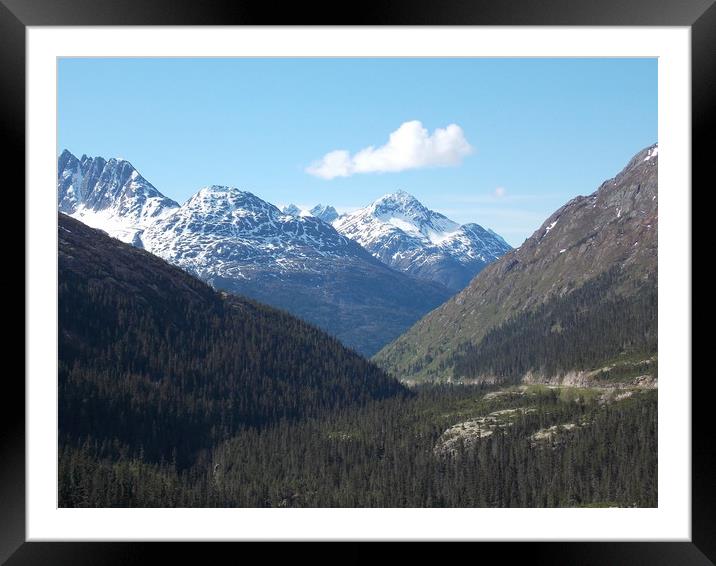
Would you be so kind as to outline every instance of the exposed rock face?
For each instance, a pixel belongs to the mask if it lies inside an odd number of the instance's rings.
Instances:
[[[534,412],[535,408],[511,408],[500,410],[456,424],[444,431],[438,440],[434,448],[434,454],[439,455],[454,455],[462,447],[469,447],[481,440],[492,436],[496,430],[512,426],[520,416]]]
[[[657,235],[658,219],[657,196],[658,146],[654,145],[639,152],[617,176],[604,182],[593,194],[574,198],[550,216],[538,230],[519,248],[509,252],[480,272],[465,289],[439,308],[431,312],[404,335],[381,351],[376,357],[376,361],[402,379],[419,380],[446,380],[452,377],[451,358],[461,344],[468,342],[478,345],[487,332],[522,312],[534,310],[550,298],[564,296],[616,266],[633,288],[638,288],[639,282],[657,273]]]
[[[544,428],[537,431],[530,436],[531,446],[540,446],[555,449],[568,443],[570,437],[578,431],[580,427],[588,426],[589,422],[584,422],[579,424],[571,423],[567,423],[559,424]]]
[[[623,379],[618,381],[607,381],[599,378],[604,370],[609,371],[605,368],[601,368],[596,370],[575,370],[566,372],[560,375],[546,375],[530,372],[523,377],[521,381],[526,384],[538,384],[573,387],[634,387],[646,389],[656,388],[658,385],[658,380],[652,374],[645,374]]]

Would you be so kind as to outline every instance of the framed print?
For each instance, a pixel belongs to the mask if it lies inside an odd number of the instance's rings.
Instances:
[[[408,4],[364,7],[352,21],[305,6],[274,12],[255,3],[65,2],[1,0],[3,115],[11,187],[25,187],[25,383],[11,382],[3,437],[1,558],[11,565],[37,562],[132,563],[176,553],[203,560],[217,547],[167,544],[182,541],[485,541],[496,556],[568,564],[709,564],[716,560],[709,380],[692,378],[691,187],[706,171],[706,132],[712,132],[716,8],[709,2],[626,3],[553,2]]]

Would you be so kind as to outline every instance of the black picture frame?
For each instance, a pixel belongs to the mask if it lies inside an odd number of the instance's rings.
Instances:
[[[279,6],[270,2],[218,0],[203,3],[178,0],[0,0],[0,64],[2,133],[7,143],[4,153],[6,190],[19,194],[17,187],[25,187],[25,35],[27,26],[114,25],[463,25],[686,26],[691,28],[692,70],[692,170],[693,186],[702,181],[705,188],[710,169],[707,135],[713,134],[716,93],[716,6],[712,0],[527,0],[498,2],[494,0],[408,0],[360,3],[354,10],[346,3],[323,4],[289,3]],[[483,543],[473,552],[476,560],[496,555],[503,564],[527,559],[532,563],[567,564],[595,564],[703,565],[716,563],[716,460],[712,441],[716,432],[711,407],[714,398],[709,394],[709,376],[701,374],[692,383],[692,542],[575,542]],[[24,385],[14,372],[6,371],[2,399],[0,438],[0,562],[11,564],[124,564],[160,560],[195,560],[210,564],[228,549],[225,545],[111,542],[107,543],[25,542],[25,428]],[[283,545],[278,553],[272,549],[270,559],[299,559],[302,550],[314,560],[322,555],[304,546]],[[324,553],[340,560],[360,560],[371,553],[372,546],[353,543],[354,549]],[[16,265],[25,264],[21,257]]]

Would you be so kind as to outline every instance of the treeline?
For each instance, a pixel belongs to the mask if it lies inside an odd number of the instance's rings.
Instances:
[[[397,381],[325,333],[285,313],[250,301],[218,294],[203,283],[147,253],[123,244],[60,214],[59,229],[59,437],[73,446],[90,436],[99,443],[103,453],[118,459],[120,446],[130,446],[129,455],[148,462],[174,461],[180,470],[193,464],[198,454],[246,427],[263,427],[277,422],[316,416],[345,406],[408,393]]]
[[[128,454],[113,459],[101,454],[101,447],[91,440],[63,448],[60,455],[60,505],[67,506],[390,507],[539,507],[602,505],[627,506],[657,506],[657,403],[655,390],[608,406],[589,399],[561,400],[554,391],[517,399],[481,401],[484,391],[468,386],[455,391],[439,388],[425,388],[413,397],[375,401],[363,407],[340,410],[322,418],[280,423],[261,429],[248,427],[214,449],[182,472],[169,462],[154,464]],[[436,454],[434,448],[444,430],[461,418],[455,413],[491,411],[513,406],[530,406],[533,410],[493,435],[470,445],[464,443],[454,456]],[[559,423],[579,423],[584,425],[566,433],[562,442],[536,442],[530,437],[535,431]]]
[[[478,344],[465,343],[455,352],[447,365],[453,365],[455,378],[477,378],[483,376],[507,378],[520,378],[530,371],[550,376],[561,374],[569,370],[593,369],[619,357],[637,359],[648,357],[657,352],[657,279],[654,275],[639,281],[626,281],[619,268],[615,267],[566,295],[552,298],[535,310],[519,314],[500,326],[489,331]]]

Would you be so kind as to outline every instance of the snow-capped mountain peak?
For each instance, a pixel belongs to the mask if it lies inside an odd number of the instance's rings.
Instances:
[[[327,205],[318,204],[309,211],[311,215],[322,220],[323,221],[330,224],[340,216],[333,206]]]
[[[440,213],[428,209],[414,195],[402,190],[381,197],[366,207],[349,214],[338,217],[333,223],[338,231],[359,243],[381,261],[394,268],[427,279],[439,282],[453,289],[462,288],[479,270],[511,249],[502,238],[476,224],[462,226]]]
[[[69,150],[64,150],[58,158],[57,198],[59,211],[74,217],[93,227],[102,229],[118,239],[139,245],[142,231],[152,223],[173,213],[180,206],[174,201],[164,196],[135,169],[129,161],[115,158],[107,160],[101,157],[89,157],[84,155],[78,160]]]
[[[238,277],[250,278],[253,270],[270,268],[276,273],[299,271],[311,272],[310,264],[319,258],[351,256],[365,254],[354,242],[338,233],[333,227],[312,216],[290,215],[250,192],[235,188],[214,185],[202,188],[171,216],[155,223],[144,232],[143,241],[147,250],[206,279]]]
[[[369,205],[367,212],[379,221],[389,224],[412,236],[437,244],[446,239],[461,226],[457,223],[452,221],[443,215],[427,208],[416,198],[402,189],[394,193],[384,195]]]
[[[384,216],[393,212],[398,211],[406,215],[417,219],[429,215],[430,212],[419,200],[409,193],[401,189],[393,193],[385,194],[377,199],[367,207],[375,217]]]

